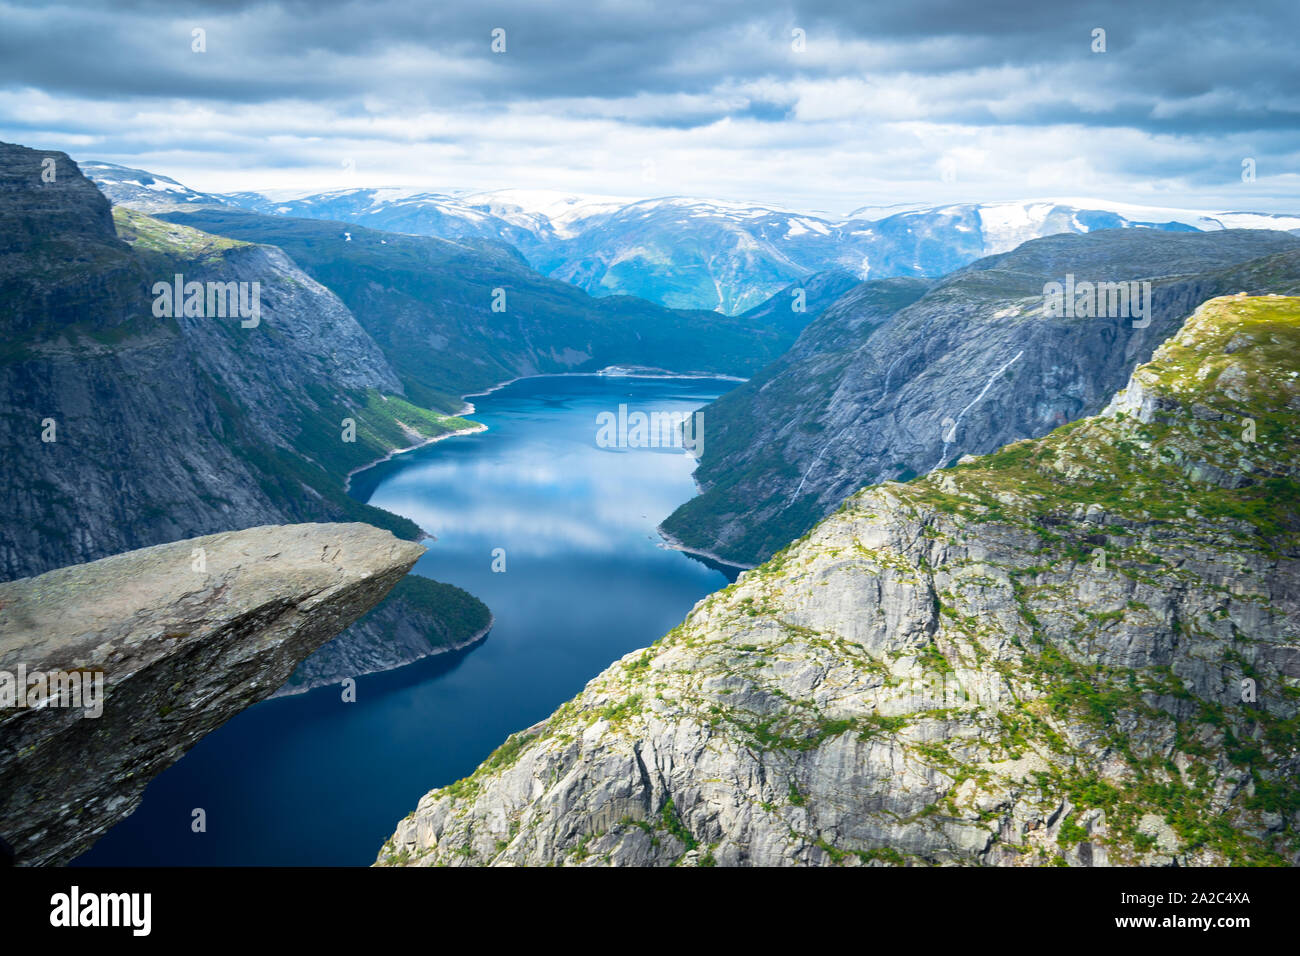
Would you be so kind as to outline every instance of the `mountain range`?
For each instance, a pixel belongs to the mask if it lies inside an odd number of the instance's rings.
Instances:
[[[190,680],[184,661],[212,650],[190,630],[189,537],[245,552],[271,609],[308,601],[336,538],[388,557],[370,568],[323,568],[357,581],[309,629],[269,655],[275,685],[308,650],[391,590],[381,604],[298,668],[288,692],[475,642],[492,626],[490,610],[462,590],[406,574],[418,549],[349,520],[420,539],[415,523],[347,496],[349,474],[394,451],[474,428],[462,396],[519,376],[620,366],[749,378],[704,410],[705,454],[695,474],[702,493],[663,522],[676,545],[755,567],[701,603],[662,640],[613,664],[547,719],[512,736],[469,777],[426,794],[380,851],[379,864],[1272,864],[1300,862],[1297,730],[1300,486],[1295,456],[1300,300],[1300,221],[1254,214],[1213,215],[1070,201],[865,209],[843,220],[713,200],[623,200],[543,194],[347,190],[301,197],[203,194],[144,171],[87,162],[93,183],[66,154],[0,143],[0,435],[9,451],[0,569],[15,603],[45,608],[42,633],[59,634],[46,589],[85,579],[109,594],[115,567],[141,567],[160,581],[149,654]],[[201,671],[223,706],[184,728],[154,705],[150,773],[224,716],[271,690],[237,647],[232,670]],[[1049,308],[1050,284],[1078,280],[1142,289],[1140,314],[1062,314]],[[243,289],[257,284],[256,316],[159,306],[174,284]],[[134,793],[132,742],[116,740],[107,789],[75,767],[79,792]],[[26,839],[53,820],[63,856],[88,838],[63,808],[44,804]],[[311,574],[280,587],[255,555],[279,556],[288,541]],[[43,794],[31,763],[10,763],[19,816]],[[260,647],[262,623],[229,608],[242,647]],[[111,626],[132,635],[129,588]],[[168,678],[139,685],[152,707]],[[96,833],[125,805],[100,806]]]
[[[1300,217],[1258,213],[1194,211],[1073,198],[915,206],[862,207],[844,216],[798,212],[770,205],[684,197],[663,197],[638,200],[516,189],[481,192],[355,187],[293,195],[246,192],[221,195],[196,192],[164,176],[104,163],[87,162],[87,172],[113,201],[151,212],[179,206],[226,205],[266,214],[344,222],[382,230],[450,239],[508,243],[542,274],[561,279],[597,296],[628,294],[672,308],[716,310],[733,316],[756,306],[782,289],[814,273],[842,269],[862,279],[907,276],[938,277],[985,256],[1005,252],[1030,239],[1049,235],[1126,228],[1209,232],[1226,228],[1300,229]]]
[[[730,318],[713,312],[671,310],[626,296],[595,297],[531,270],[516,250],[498,241],[461,241],[386,233],[348,224],[254,213],[207,201],[177,202],[176,183],[136,182],[145,195],[167,194],[165,203],[139,202],[158,215],[109,201],[65,154],[0,143],[0,326],[6,346],[0,357],[0,429],[13,471],[2,492],[7,519],[0,527],[0,578],[13,579],[146,546],[258,525],[307,521],[364,521],[413,540],[424,532],[409,520],[356,501],[344,492],[349,473],[398,450],[480,425],[460,418],[463,394],[537,372],[597,371],[612,365],[739,376],[749,374],[780,354],[814,312]],[[290,690],[407,662],[432,651],[463,646],[484,634],[492,619],[486,607],[465,592],[416,576],[407,576],[384,603],[304,666]],[[259,286],[261,317],[247,324],[240,316],[158,312],[157,285],[170,288],[178,275],[184,283]]]

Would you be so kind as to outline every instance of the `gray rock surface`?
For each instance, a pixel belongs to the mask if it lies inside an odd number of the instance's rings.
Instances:
[[[0,585],[0,672],[98,671],[104,673],[103,711],[99,717],[66,707],[0,709],[0,832],[23,864],[64,863],[89,847],[105,830],[134,811],[148,782],[213,729],[280,686],[300,661],[379,602],[423,553],[423,547],[364,524],[307,524],[259,527],[160,545]],[[203,567],[196,570],[197,548],[202,550]]]
[[[1300,638],[1300,439],[1294,420],[1300,405],[1300,298],[1224,298],[1205,304],[1102,414],[907,484],[887,482],[856,493],[805,537],[706,600],[662,640],[615,663],[549,718],[512,736],[469,777],[426,795],[379,852],[380,865],[1293,864],[1300,862]]]
[[[833,511],[843,499],[865,484],[913,477],[969,454],[985,454],[1020,438],[1041,436],[1061,424],[1099,411],[1128,377],[1206,298],[1236,292],[1289,292],[1300,286],[1300,244],[1284,232],[1235,230],[1202,234],[1126,230],[1035,239],[1008,253],[983,259],[927,287],[920,279],[863,283],[811,322],[785,356],[703,410],[707,443],[695,477],[702,493],[665,519],[663,530],[684,545],[747,566],[765,559]],[[1138,329],[1129,317],[1045,317],[1043,286],[1069,274],[1081,281],[1151,281],[1153,305],[1149,325]],[[908,281],[916,285],[910,298],[902,294]]]

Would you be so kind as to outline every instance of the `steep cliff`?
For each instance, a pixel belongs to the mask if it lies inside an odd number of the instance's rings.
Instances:
[[[873,282],[847,294],[807,326],[790,350],[744,385],[705,408],[703,415],[708,441],[695,477],[703,492],[664,520],[663,531],[685,545],[746,566],[765,559],[831,512],[848,495],[865,484],[910,478],[969,454],[984,454],[1020,438],[1041,436],[1060,424],[1098,412],[1132,372],[1203,300],[1237,291],[1289,293],[1300,287],[1300,242],[1283,232],[1243,230],[1182,234],[1130,229],[1032,240],[1005,254],[988,257],[900,301],[883,301]],[[1044,285],[1069,276],[1081,282],[1150,282],[1149,322],[1128,314],[1045,315]]]
[[[148,782],[213,729],[280,686],[300,661],[380,601],[423,553],[423,547],[361,523],[259,527],[154,546],[0,585],[0,672],[15,678],[23,668],[29,678],[54,672],[103,676],[102,712],[95,717],[85,706],[41,706],[51,689],[27,696],[28,706],[7,706],[0,710],[0,833],[23,864],[63,863],[87,849],[105,830],[134,811]]]
[[[409,521],[351,500],[341,490],[346,471],[412,443],[411,431],[432,435],[466,424],[418,409],[402,400],[400,382],[381,352],[338,299],[299,270],[279,249],[222,239],[119,210],[120,237],[105,199],[65,156],[5,145],[0,146],[0,232],[12,239],[0,257],[0,328],[6,343],[0,359],[0,427],[10,472],[1,493],[6,519],[0,527],[0,577],[15,577],[177,538],[273,521],[360,518],[413,538],[420,533]],[[186,282],[259,282],[261,317],[251,328],[239,317],[155,315],[153,286],[180,273]],[[57,182],[41,182],[44,158],[56,160]],[[344,417],[356,420],[356,441],[344,440]]]
[[[303,272],[278,248],[220,238],[110,205],[66,155],[0,143],[0,438],[6,454],[6,479],[0,490],[0,579],[14,578],[180,538],[276,522],[362,520],[414,539],[421,531],[409,520],[355,501],[342,491],[347,473],[392,451],[472,424],[412,404],[384,354],[336,296]],[[410,629],[422,631],[429,651],[444,647],[448,621],[428,603],[409,599],[418,582],[395,596],[396,605],[350,630],[340,652],[327,652],[310,667],[317,681],[357,675],[351,668],[329,673],[321,663],[368,662],[368,670],[405,663],[420,644]],[[252,283],[257,283],[260,315],[255,323],[238,315],[155,314],[155,283],[173,284],[178,273],[187,282],[243,283],[251,305]],[[450,615],[469,595],[445,591]],[[394,641],[390,624],[398,618],[405,633]]]
[[[509,247],[382,232],[348,224],[205,208],[160,214],[162,218],[238,240],[272,244],[285,250],[311,276],[338,295],[385,352],[413,399],[455,412],[461,396],[521,376],[543,373],[595,371],[617,365],[656,367],[678,372],[709,372],[744,376],[782,354],[797,333],[762,322],[724,316],[713,312],[668,309],[628,295],[594,298],[570,284],[538,275]]]
[[[425,796],[380,852],[380,864],[1151,864],[1300,863],[1300,433],[1300,299],[1230,297],[1204,303],[1101,413],[905,484],[886,482],[853,495],[802,539],[701,604],[664,639],[615,663],[548,719],[511,737],[472,776]]]

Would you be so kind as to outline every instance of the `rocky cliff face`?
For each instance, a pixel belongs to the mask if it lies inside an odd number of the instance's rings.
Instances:
[[[379,602],[423,553],[423,547],[361,523],[259,527],[156,546],[0,585],[0,672],[9,675],[60,672],[103,675],[102,714],[92,717],[84,707],[6,706],[0,713],[0,832],[23,864],[64,863],[89,847],[105,830],[134,811],[148,782],[212,729],[281,686],[299,662]]]
[[[154,543],[261,522],[339,518],[361,507],[341,494],[341,480],[320,467],[330,453],[359,465],[398,445],[373,440],[363,425],[351,446],[342,441],[341,419],[357,395],[401,393],[396,374],[340,301],[294,266],[281,251],[217,238],[134,214],[122,215],[120,238],[105,200],[66,157],[7,145],[0,149],[0,177],[6,185],[0,215],[6,235],[39,237],[8,251],[0,261],[0,326],[6,337],[0,362],[0,425],[11,471],[2,493],[7,518],[0,530],[0,576],[15,577]],[[181,273],[187,281],[260,282],[262,315],[257,327],[243,327],[240,317],[155,317],[152,286]],[[414,536],[419,531],[376,509],[354,513]],[[59,178],[50,193],[40,179],[42,158],[54,157]],[[332,443],[315,435],[328,429]]]
[[[407,402],[400,380],[380,349],[335,295],[303,272],[277,247],[227,240],[110,205],[66,155],[0,143],[0,433],[6,453],[6,480],[0,490],[0,579],[13,578],[181,538],[275,522],[360,519],[414,539],[421,531],[410,521],[347,498],[342,485],[348,472],[393,450],[467,425]],[[465,638],[427,602],[413,601],[405,588],[393,608],[359,625],[310,667],[315,680],[328,682],[360,672],[325,668],[365,662],[369,670],[406,663],[420,643],[406,631],[421,630],[429,652]],[[241,316],[154,315],[154,283],[172,283],[177,273],[187,282],[259,284],[260,319],[248,327]],[[344,419],[355,423],[355,441],[345,441]],[[447,593],[452,611],[469,595]],[[403,636],[390,640],[395,619],[403,620]]]
[[[1006,254],[986,258],[928,287],[916,279],[912,297],[871,282],[848,294],[812,321],[785,356],[703,411],[709,441],[695,477],[703,492],[668,518],[662,528],[679,542],[744,566],[761,561],[810,528],[859,486],[887,480],[903,480],[1021,438],[1041,436],[1059,425],[1099,411],[1133,371],[1206,298],[1239,291],[1288,292],[1300,286],[1300,243],[1285,233],[1243,230],[1186,234],[1127,230],[1034,239]],[[1130,315],[1050,317],[1044,314],[1044,285],[1069,275],[1088,282],[1150,281],[1150,322],[1139,328]]]
[[[338,295],[384,351],[414,399],[432,402],[440,393],[449,412],[459,408],[459,397],[520,376],[561,372],[590,372],[621,365],[663,368],[677,372],[750,373],[778,356],[793,340],[795,334],[778,327],[709,312],[666,309],[630,295],[594,298],[572,285],[536,274],[512,248],[382,232],[344,223],[289,218],[209,208],[162,214],[163,218],[234,239],[272,244],[285,250],[307,272]]]
[[[1205,303],[1100,414],[905,484],[887,482],[856,493],[805,537],[702,603],[661,642],[616,662],[550,718],[513,736],[470,777],[425,796],[380,852],[379,864],[970,864],[1035,865],[1300,863],[1300,641],[1300,437],[1294,424],[1300,407],[1300,299],[1232,297]]]

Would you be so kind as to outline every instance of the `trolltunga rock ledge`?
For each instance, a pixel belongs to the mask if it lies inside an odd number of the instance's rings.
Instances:
[[[214,728],[279,688],[302,660],[378,603],[413,565],[425,549],[369,525],[336,523],[257,527],[150,547],[0,585],[0,673],[104,672],[102,713],[94,718],[85,707],[6,707],[0,710],[0,835],[9,843],[19,864],[60,864],[72,859],[138,806],[147,783]]]

